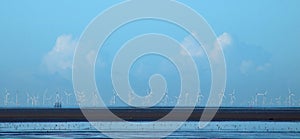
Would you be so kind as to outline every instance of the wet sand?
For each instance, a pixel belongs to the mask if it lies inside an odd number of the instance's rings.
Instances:
[[[124,108],[117,107],[113,108],[110,108],[110,112],[106,109],[100,108],[87,108],[83,109],[73,108],[10,108],[8,109],[0,108],[0,122],[59,122],[88,121],[85,117],[82,112],[82,110],[89,115],[90,115],[89,120],[92,121],[119,121],[113,117],[108,113],[112,112],[120,118],[129,121],[154,121],[159,119],[163,121],[186,121],[185,115],[188,112],[192,110],[192,113],[187,120],[188,121],[199,121],[204,109],[203,107],[197,108],[193,110],[189,108],[182,108],[172,109],[171,107],[153,108],[144,109]],[[218,110],[212,121],[278,121],[276,122],[285,121],[300,121],[300,108],[247,108],[243,107],[239,108],[233,107],[223,107]],[[161,118],[168,114],[171,110],[175,113],[166,118],[160,119]],[[215,111],[217,108],[208,108],[207,111]]]

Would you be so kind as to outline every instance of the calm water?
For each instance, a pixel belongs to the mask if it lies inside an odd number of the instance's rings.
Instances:
[[[282,138],[299,138],[300,134],[298,133],[266,132],[219,132],[215,131],[207,132],[197,132],[177,131],[165,138]],[[65,132],[29,132],[7,133],[1,133],[1,138],[106,138],[108,137],[98,132],[90,132],[86,131],[82,132],[79,131],[75,132],[67,132],[63,131]],[[120,138],[158,138],[160,137],[155,134],[160,134],[157,132],[143,132],[139,133],[133,132],[115,132],[114,135],[119,137]]]
[[[300,138],[300,122],[213,122],[203,129],[198,129],[198,122],[187,122],[180,128],[175,132],[174,132],[166,138]],[[92,125],[87,122],[61,122],[57,123],[0,123],[0,138],[106,138],[108,137],[95,129]],[[116,123],[116,121],[113,128],[111,122],[101,122],[102,131],[108,132],[116,138],[158,138],[165,133],[164,128],[164,122],[161,122],[160,127],[155,127],[155,131],[143,131],[139,132],[122,130],[117,129],[122,126],[122,122]]]

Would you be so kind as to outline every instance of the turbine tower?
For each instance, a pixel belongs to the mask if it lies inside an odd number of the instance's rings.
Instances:
[[[232,106],[234,102],[236,99],[235,94],[235,90],[233,90],[233,92],[227,95],[231,96],[230,97],[230,105]]]
[[[189,93],[187,91],[185,94],[185,99],[184,97],[185,103],[185,105],[188,106],[189,98]]]
[[[32,106],[36,106],[37,105],[38,97],[36,96],[32,96],[30,97],[32,105]]]
[[[221,101],[217,103],[222,104],[224,98],[225,99],[226,99],[225,92],[224,90],[222,91],[218,94],[219,99],[217,100]]]
[[[15,105],[18,106],[19,105],[18,100],[18,90],[15,95]]]
[[[43,105],[45,105],[46,97],[47,91],[49,90],[45,89],[45,92],[44,90],[42,101]]]
[[[48,91],[48,89],[46,89],[43,94],[43,105],[51,104],[52,106],[52,101],[51,101],[53,96],[51,96],[47,97]],[[50,103],[49,104],[49,102],[50,102]]]
[[[26,103],[27,101],[27,105],[29,105],[30,101],[30,96],[28,92],[26,92],[27,99]]]
[[[267,92],[266,90],[264,93],[256,93],[255,100],[256,105],[258,106],[258,97],[261,96],[262,98],[262,105],[265,105],[266,98]]]
[[[281,96],[280,96],[276,98],[275,97],[275,102],[279,107],[282,103],[281,102]]]
[[[5,97],[4,104],[5,106],[9,104],[9,98],[10,94],[8,90],[8,89],[5,88]]]
[[[67,99],[67,105],[71,104],[70,103],[70,97],[72,94],[68,92],[65,90],[64,89],[64,93]]]
[[[130,92],[128,94],[128,104],[132,105],[132,102],[134,98]],[[134,94],[133,90],[132,93]]]
[[[116,97],[117,95],[114,89],[112,90],[113,92],[113,96],[110,101],[110,105],[115,105],[116,103]]]
[[[169,98],[168,93],[168,89],[166,87],[165,93],[162,104],[165,106],[169,105],[168,104],[168,100]]]
[[[288,106],[292,106],[293,104],[293,98],[295,95],[295,93],[294,95],[290,89],[289,87],[288,92],[289,92],[288,99]]]
[[[56,92],[56,102],[60,102],[60,96],[58,92]]]
[[[152,94],[151,89],[147,89],[149,90],[145,92],[147,92],[147,95],[145,97],[146,99],[143,103],[143,107],[147,107],[150,103],[153,92]]]
[[[200,105],[204,97],[202,94],[198,93],[197,96],[197,103]]]

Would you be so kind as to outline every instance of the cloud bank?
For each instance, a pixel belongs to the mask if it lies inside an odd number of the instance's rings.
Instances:
[[[59,74],[67,78],[71,78],[70,76],[72,67],[73,57],[76,45],[77,45],[77,40],[72,37],[72,35],[62,35],[58,37],[54,46],[52,50],[50,51],[44,56],[42,64],[43,66],[46,70],[48,72],[51,74]]]
[[[235,41],[229,33],[225,32],[223,33],[217,37],[217,42],[215,43],[219,43],[222,49],[226,59],[226,61],[229,66],[229,71],[231,67],[232,70],[236,72],[237,71],[233,69],[239,69],[240,74],[247,74],[251,72],[258,72],[267,71],[271,66],[269,59],[270,58],[269,54],[260,47],[246,44],[238,41]],[[203,48],[197,42],[192,36],[186,36],[182,42],[182,47],[186,49],[190,54],[192,57],[197,58],[202,58],[206,56],[206,55]],[[211,58],[217,59],[218,54],[220,50],[217,46],[216,44],[215,46],[209,54],[213,57]],[[179,53],[184,56],[189,55],[183,50]]]
[[[194,36],[188,35],[190,36],[185,37],[181,44],[181,46],[187,50],[190,54],[190,55],[194,57],[198,57],[205,56],[205,54],[204,50],[200,45],[193,37]],[[232,39],[229,33],[225,32],[224,33],[219,36],[218,35],[217,42],[215,42],[220,44],[220,45],[223,49],[228,46],[231,45],[232,41]],[[216,44],[211,52],[213,56],[215,52],[219,50],[219,49]],[[183,49],[182,51],[181,49],[180,54],[184,56],[189,55]],[[196,35],[198,34],[193,34]]]

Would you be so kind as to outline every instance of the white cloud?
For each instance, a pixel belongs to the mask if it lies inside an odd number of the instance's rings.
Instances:
[[[259,65],[250,60],[243,60],[240,66],[240,70],[242,74],[246,74],[250,72],[257,71],[266,71],[271,65],[270,63],[266,63],[262,65]]]
[[[232,37],[230,36],[231,35],[225,32],[224,33],[220,35],[217,39],[219,43],[222,47],[223,48],[224,48],[232,43]]]
[[[247,72],[251,70],[251,69],[254,65],[252,61],[250,60],[243,60],[240,66],[240,70],[242,74],[244,74],[249,73]]]
[[[204,55],[204,51],[203,49],[191,35],[186,37],[185,37],[181,45],[182,45],[182,47],[186,49],[191,55],[191,56],[196,57],[200,57]],[[224,32],[224,33],[219,36],[218,37],[216,43],[214,47],[211,51],[210,53],[214,58],[218,54],[220,50],[217,44],[218,42],[223,49],[227,46],[231,45],[232,41],[232,39],[229,33]],[[188,55],[188,53],[182,49],[180,52],[180,54],[184,56]],[[196,35],[198,34],[194,34],[192,35]]]
[[[73,39],[71,35],[62,35],[57,38],[56,43],[51,51],[47,53],[44,57],[43,61],[43,65],[46,69],[46,70],[52,74],[58,73],[61,74],[66,74],[72,67],[73,57],[77,41],[76,39]]]
[[[265,63],[264,65],[260,65],[256,67],[256,70],[259,71],[266,71],[270,66],[271,68],[271,64],[269,63]]]
[[[185,51],[187,50],[189,52],[191,56],[198,57],[202,56],[204,54],[203,50],[199,44],[197,42],[192,36],[189,36],[185,37],[182,43],[181,42],[182,47],[186,49],[186,50],[183,49],[181,49],[180,54],[184,56],[190,55]]]
[[[74,53],[78,40],[74,39],[71,35],[62,35],[57,38],[57,39],[55,44],[52,50],[47,53],[44,57],[42,65],[47,71],[48,72],[52,74],[56,74],[57,73],[65,77],[71,75],[71,73],[73,58]],[[181,45],[194,57],[200,57],[204,55],[204,53],[203,49],[192,36],[188,36],[186,37],[185,37]],[[226,32],[222,34],[217,38],[219,43],[220,43],[223,48],[231,44],[231,36],[227,33]],[[86,57],[89,63],[89,64],[93,64],[95,62],[91,59],[96,56],[96,52],[92,51]],[[188,55],[185,50],[181,50],[180,53],[182,55]],[[214,52],[216,48],[212,49],[212,53]],[[66,78],[70,78],[72,77],[68,77]]]
[[[231,45],[232,41],[232,39],[230,35],[228,33],[224,32],[224,33],[219,36],[218,36],[217,40],[214,45],[214,47],[210,53],[211,57],[212,55],[213,60],[217,60],[221,57],[218,56],[221,56],[222,52],[224,49],[225,48],[230,45]]]

